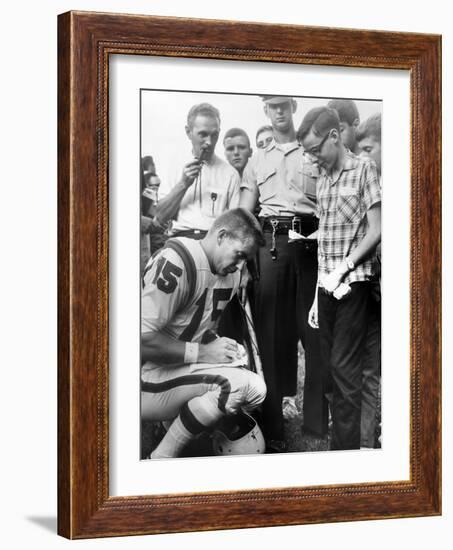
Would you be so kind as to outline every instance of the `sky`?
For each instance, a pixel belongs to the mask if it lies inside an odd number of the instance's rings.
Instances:
[[[175,170],[172,166],[176,159],[187,157],[187,162],[191,160],[190,149],[190,143],[185,133],[185,127],[188,110],[194,105],[203,102],[207,102],[219,109],[221,117],[221,131],[215,154],[224,159],[223,148],[223,137],[226,131],[233,127],[239,127],[245,130],[249,136],[254,150],[256,149],[254,141],[257,129],[262,125],[269,124],[269,120],[264,113],[262,99],[257,95],[250,95],[171,91],[142,90],[141,95],[142,119],[142,133],[141,156],[150,155],[154,158],[158,175],[163,179]],[[333,96],[322,98],[314,98],[302,97],[296,98],[297,108],[294,118],[295,128],[297,129],[307,111],[316,106],[325,105]],[[356,100],[361,120],[365,120],[368,116],[382,111],[382,101]]]

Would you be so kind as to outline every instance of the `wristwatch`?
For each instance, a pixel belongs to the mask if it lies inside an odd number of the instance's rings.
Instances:
[[[346,258],[346,264],[349,271],[350,271],[354,270],[355,266],[354,262],[349,258]]]

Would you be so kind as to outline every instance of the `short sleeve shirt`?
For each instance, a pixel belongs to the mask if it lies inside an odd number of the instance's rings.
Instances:
[[[259,195],[260,217],[293,215],[298,214],[313,214],[316,209],[316,179],[318,174],[315,167],[303,156],[303,150],[297,143],[279,144],[274,140],[264,149],[257,150],[245,168],[240,189],[258,190]]]
[[[172,226],[172,232],[197,229],[207,231],[217,217],[227,210],[237,207],[239,203],[240,179],[238,172],[229,164],[214,154],[208,162],[203,164],[199,177],[187,190],[181,202],[177,217]],[[174,187],[180,181],[184,164],[175,163],[168,181],[162,183],[159,192],[159,199],[165,197]]]
[[[381,202],[381,190],[374,162],[368,159],[361,159],[348,151],[345,161],[345,166],[335,181],[323,170],[317,183],[317,209],[319,220],[318,247],[318,271],[320,276],[329,274],[354,250],[363,239],[368,229],[367,212],[374,205]],[[375,255],[372,255],[360,264],[345,277],[344,282],[347,283],[370,280],[374,277]]]

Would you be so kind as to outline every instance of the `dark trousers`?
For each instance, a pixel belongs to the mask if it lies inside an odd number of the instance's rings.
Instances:
[[[366,447],[371,448],[375,447],[376,426],[378,418],[379,397],[381,366],[381,316],[380,283],[377,281],[372,284],[372,291],[370,294],[368,308],[368,329],[363,360],[362,385],[361,433],[361,447]]]
[[[364,348],[368,329],[368,304],[370,288],[370,282],[351,283],[351,293],[342,300],[338,300],[320,289],[318,295],[318,316],[321,351],[323,362],[330,371],[333,393],[331,406],[332,422],[332,441],[331,446],[332,450],[347,449],[360,449],[361,423],[362,372]]]
[[[260,278],[255,287],[254,318],[261,359],[267,388],[267,396],[263,404],[263,432],[268,439],[284,440],[284,431],[282,409],[282,396],[293,395],[297,393],[297,342],[301,339],[305,354],[304,425],[315,432],[322,433],[327,432],[327,403],[324,397],[323,384],[323,373],[321,367],[318,331],[312,329],[308,324],[308,313],[314,299],[317,276],[317,244],[314,240],[288,243],[288,234],[276,235],[277,260],[272,260],[269,250],[271,246],[271,233],[265,231],[266,245],[259,250],[259,264]]]

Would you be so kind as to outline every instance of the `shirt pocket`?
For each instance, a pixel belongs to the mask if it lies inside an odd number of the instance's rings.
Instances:
[[[225,209],[225,203],[226,199],[224,191],[220,192],[217,188],[212,190],[208,189],[206,195],[203,196],[202,213],[209,217],[218,217]]]
[[[260,198],[260,202],[265,202],[270,199],[276,195],[276,169],[263,173],[258,174],[257,180],[257,184],[259,191]]]
[[[357,222],[360,218],[360,202],[357,190],[350,188],[343,188],[340,192],[338,197],[337,206],[337,210],[339,215],[339,219],[340,223],[353,223]]]

